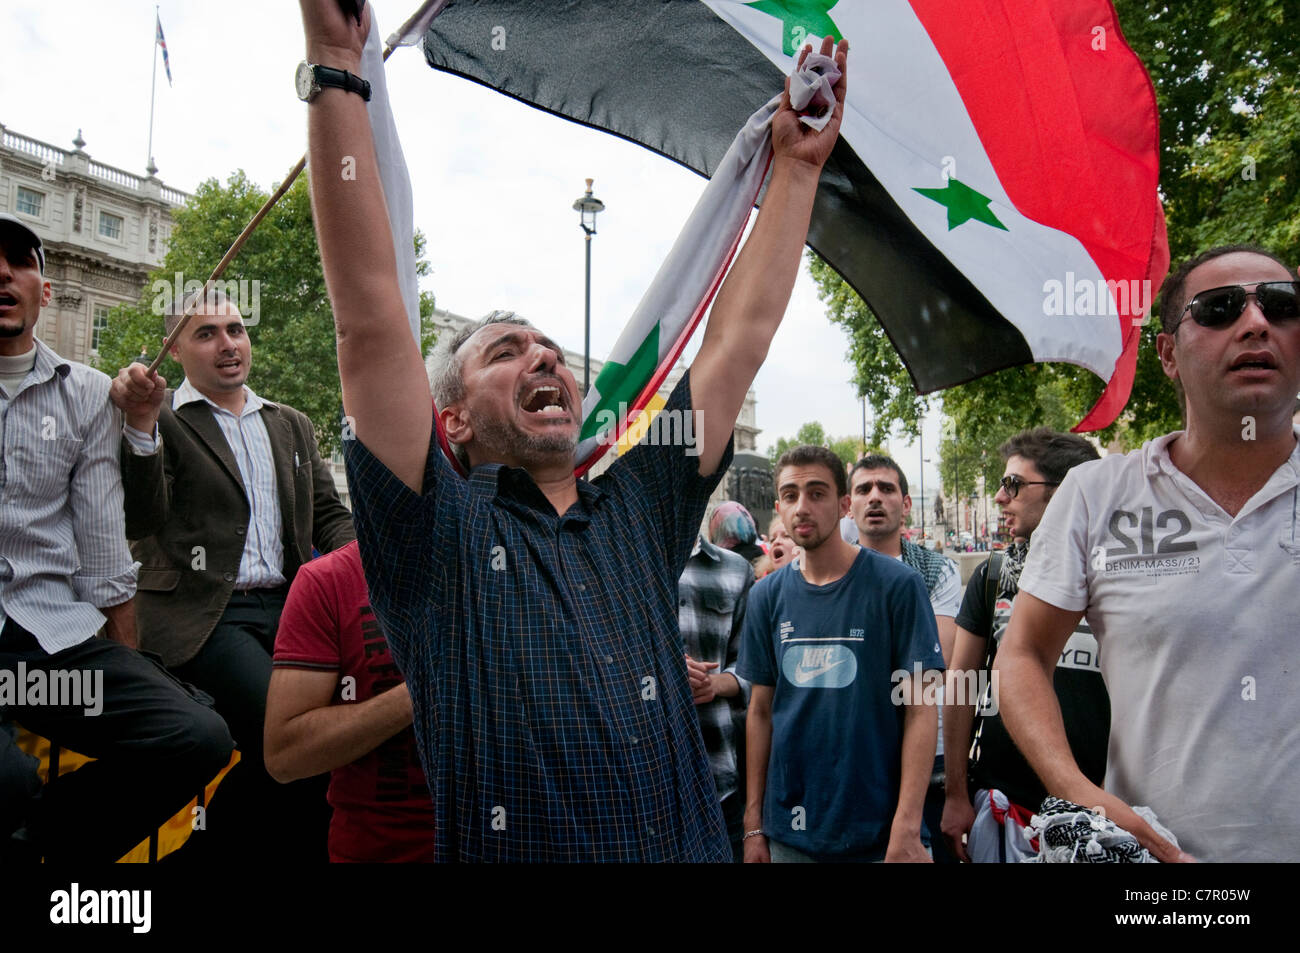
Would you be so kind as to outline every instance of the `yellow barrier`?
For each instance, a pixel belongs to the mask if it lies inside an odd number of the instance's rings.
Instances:
[[[195,827],[196,814],[195,809],[200,804],[197,796],[156,831],[118,860],[118,863],[147,863],[158,860],[179,849],[186,843]],[[41,761],[38,773],[42,783],[48,783],[51,759],[57,763],[57,777],[77,769],[94,759],[61,747],[55,747],[46,739],[19,726],[16,741],[18,748]],[[203,794],[203,805],[209,804],[219,784],[234,765],[238,763],[240,756],[236,749],[225,767],[206,785]]]

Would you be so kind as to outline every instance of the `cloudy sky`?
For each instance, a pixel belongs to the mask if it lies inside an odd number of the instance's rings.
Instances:
[[[645,149],[542,113],[470,82],[435,72],[415,48],[398,50],[387,64],[391,97],[414,185],[416,225],[425,231],[433,274],[423,282],[442,308],[471,317],[500,307],[526,314],[566,347],[582,350],[584,242],[572,204],[592,176],[595,195],[606,203],[593,244],[592,353],[600,357],[611,347],[703,189],[704,179]],[[169,89],[159,57],[152,153],[164,183],[185,191],[241,168],[266,189],[277,183],[305,149],[305,107],[294,94],[293,74],[305,51],[296,2],[165,0],[159,6],[175,83]],[[0,11],[0,35],[6,37],[5,69],[0,74],[0,122],[13,131],[68,149],[79,128],[92,158],[142,175],[147,159],[155,4],[138,0],[60,0],[46,4],[5,4]],[[861,433],[863,411],[851,385],[844,333],[828,322],[805,268],[756,386],[760,450],[815,418],[833,435]],[[381,0],[377,7],[383,36],[400,24],[418,3]],[[912,482],[919,476],[919,450],[897,438],[890,447]],[[926,425],[926,452],[934,460],[938,434],[937,411]],[[924,474],[930,488],[938,478],[933,463]]]

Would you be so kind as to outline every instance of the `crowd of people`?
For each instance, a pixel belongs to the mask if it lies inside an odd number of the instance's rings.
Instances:
[[[1293,624],[1300,559],[1300,451],[1292,418],[1300,385],[1300,287],[1294,269],[1263,249],[1213,248],[1174,271],[1161,290],[1160,362],[1184,403],[1186,428],[1105,458],[1079,436],[1029,428],[998,448],[1006,466],[996,499],[1013,543],[981,564],[963,589],[955,561],[904,538],[912,503],[903,469],[883,455],[845,464],[825,447],[797,446],[775,463],[776,511],[763,549],[749,514],[724,504],[701,531],[710,497],[731,460],[733,422],[787,307],[820,174],[838,135],[848,51],[823,43],[840,68],[834,117],[820,132],[801,124],[787,100],[774,119],[772,176],[756,224],[719,292],[698,354],[664,409],[702,412],[703,431],[690,449],[653,433],[590,483],[573,477],[582,396],[558,346],[524,319],[503,311],[441,340],[427,369],[407,323],[364,101],[346,84],[317,89],[308,108],[311,168],[356,156],[356,177],[312,176],[315,227],[337,329],[352,513],[342,506],[306,416],[247,387],[252,348],[237,308],[217,294],[204,299],[171,348],[185,375],[176,388],[138,363],[110,378],[58,356],[33,333],[51,294],[40,238],[16,216],[0,216],[1,677],[103,678],[102,709],[0,695],[0,859],[116,860],[240,754],[180,858],[244,858],[255,852],[333,861],[1019,861],[1039,854],[1032,818],[1050,795],[1115,824],[1157,860],[1300,860],[1300,820],[1288,798],[1300,781],[1300,669]],[[333,0],[303,0],[308,61],[356,72],[368,19],[347,20]],[[13,722],[96,760],[45,785],[13,739]],[[463,478],[438,448],[441,429],[470,470]]]

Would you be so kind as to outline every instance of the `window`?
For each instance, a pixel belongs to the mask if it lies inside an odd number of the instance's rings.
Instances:
[[[124,218],[101,210],[99,217],[98,234],[109,239],[120,241],[122,237]]]
[[[93,306],[92,319],[91,350],[98,352],[100,343],[101,332],[107,327],[109,313],[112,308],[108,305],[97,304]]]
[[[19,213],[35,217],[41,217],[43,207],[44,193],[19,186],[17,190],[16,208]]]

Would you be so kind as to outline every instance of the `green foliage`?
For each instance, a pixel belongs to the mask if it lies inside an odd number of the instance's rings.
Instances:
[[[1125,38],[1151,74],[1161,114],[1161,185],[1174,263],[1215,245],[1247,241],[1265,246],[1292,263],[1300,259],[1300,81],[1300,18],[1294,17],[1294,0],[1262,0],[1245,5],[1217,0],[1115,0]],[[1001,474],[1002,462],[995,450],[1009,435],[1038,424],[1065,430],[1080,420],[1102,392],[1102,382],[1089,372],[1066,364],[1041,364],[1004,370],[943,392],[940,405],[951,426],[941,445],[943,486],[962,494],[973,492],[981,471],[991,485]],[[882,444],[894,428],[914,438],[933,397],[918,397],[902,363],[872,311],[834,271],[810,253],[809,268],[832,321],[846,330],[854,383],[876,411],[872,441]],[[1182,425],[1181,411],[1155,353],[1156,321],[1143,328],[1132,395],[1120,420],[1095,436],[1130,447]]]
[[[865,449],[860,437],[848,436],[836,438],[828,438],[822,425],[818,422],[812,421],[802,425],[793,439],[782,437],[766,451],[774,468],[779,457],[793,447],[808,444],[830,448],[849,467]],[[874,453],[876,448],[870,448]]]
[[[258,283],[258,324],[248,327],[253,356],[248,385],[261,396],[298,408],[312,420],[323,456],[339,448],[341,399],[333,321],[312,223],[307,178],[301,177],[264,219],[224,273],[222,280],[245,281]],[[162,311],[168,300],[155,291],[155,281],[174,287],[178,271],[182,281],[204,281],[240,232],[269,196],[241,171],[233,173],[224,186],[214,179],[202,183],[188,204],[174,213],[174,225],[162,267],[150,275],[138,304],[115,308],[101,337],[97,366],[111,376],[143,352],[152,359],[164,338]],[[422,353],[433,345],[433,295],[421,292]],[[183,377],[179,364],[168,355],[159,370],[173,388]],[[430,264],[423,259],[425,239],[418,231],[414,239],[420,276],[429,274]]]

